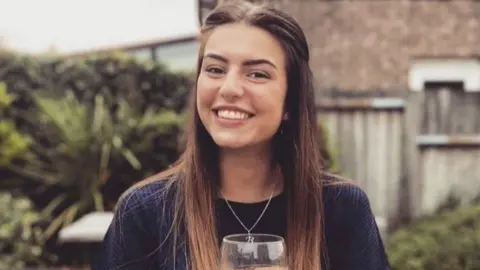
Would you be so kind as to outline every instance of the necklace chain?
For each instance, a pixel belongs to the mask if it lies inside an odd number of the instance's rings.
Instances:
[[[230,204],[226,198],[220,190],[220,192],[230,210],[235,217],[244,229],[247,231],[248,235],[252,234],[251,233],[251,232],[259,222],[267,210],[272,198],[276,188],[276,184],[278,183],[275,183],[275,185],[271,193],[266,205],[263,210],[262,212],[250,229],[247,228],[235,212]]]

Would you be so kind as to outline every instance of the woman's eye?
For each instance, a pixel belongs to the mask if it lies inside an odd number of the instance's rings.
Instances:
[[[206,71],[210,73],[217,74],[222,74],[223,72],[224,71],[220,68],[216,67],[210,67],[206,68]]]
[[[269,78],[268,74],[261,72],[253,72],[249,74],[248,77],[253,78],[258,78],[267,79]]]

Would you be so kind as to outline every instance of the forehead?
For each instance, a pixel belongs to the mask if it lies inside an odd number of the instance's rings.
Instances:
[[[242,61],[246,59],[265,59],[271,61],[278,67],[284,67],[285,55],[281,44],[275,37],[266,31],[258,27],[248,25],[241,23],[234,23],[220,26],[213,30],[206,42],[204,53],[205,55],[211,53],[219,54],[225,57],[231,61],[237,60]]]

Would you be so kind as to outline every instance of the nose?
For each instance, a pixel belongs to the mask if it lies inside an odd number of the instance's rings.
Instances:
[[[230,101],[237,99],[243,96],[244,90],[243,92],[243,87],[242,85],[240,76],[238,75],[232,70],[225,75],[224,80],[220,88],[219,93],[225,100]]]

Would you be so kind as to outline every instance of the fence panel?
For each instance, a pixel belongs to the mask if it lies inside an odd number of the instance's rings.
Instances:
[[[480,194],[480,93],[469,93],[452,89],[438,89],[419,92],[410,92],[404,97],[359,98],[352,95],[338,96],[321,99],[318,104],[319,118],[327,128],[332,147],[338,158],[342,175],[355,181],[369,196],[373,212],[377,217],[386,219],[389,223],[406,216],[419,217],[434,212],[440,205],[444,204],[450,195],[465,202]]]
[[[366,192],[369,197],[374,214],[378,217],[389,219],[396,216],[398,211],[398,189],[401,176],[402,123],[402,100],[394,99],[377,99],[368,101],[349,100],[337,101],[331,100],[327,101],[320,107],[319,120],[326,124],[332,146],[340,162],[342,176],[352,179]]]

